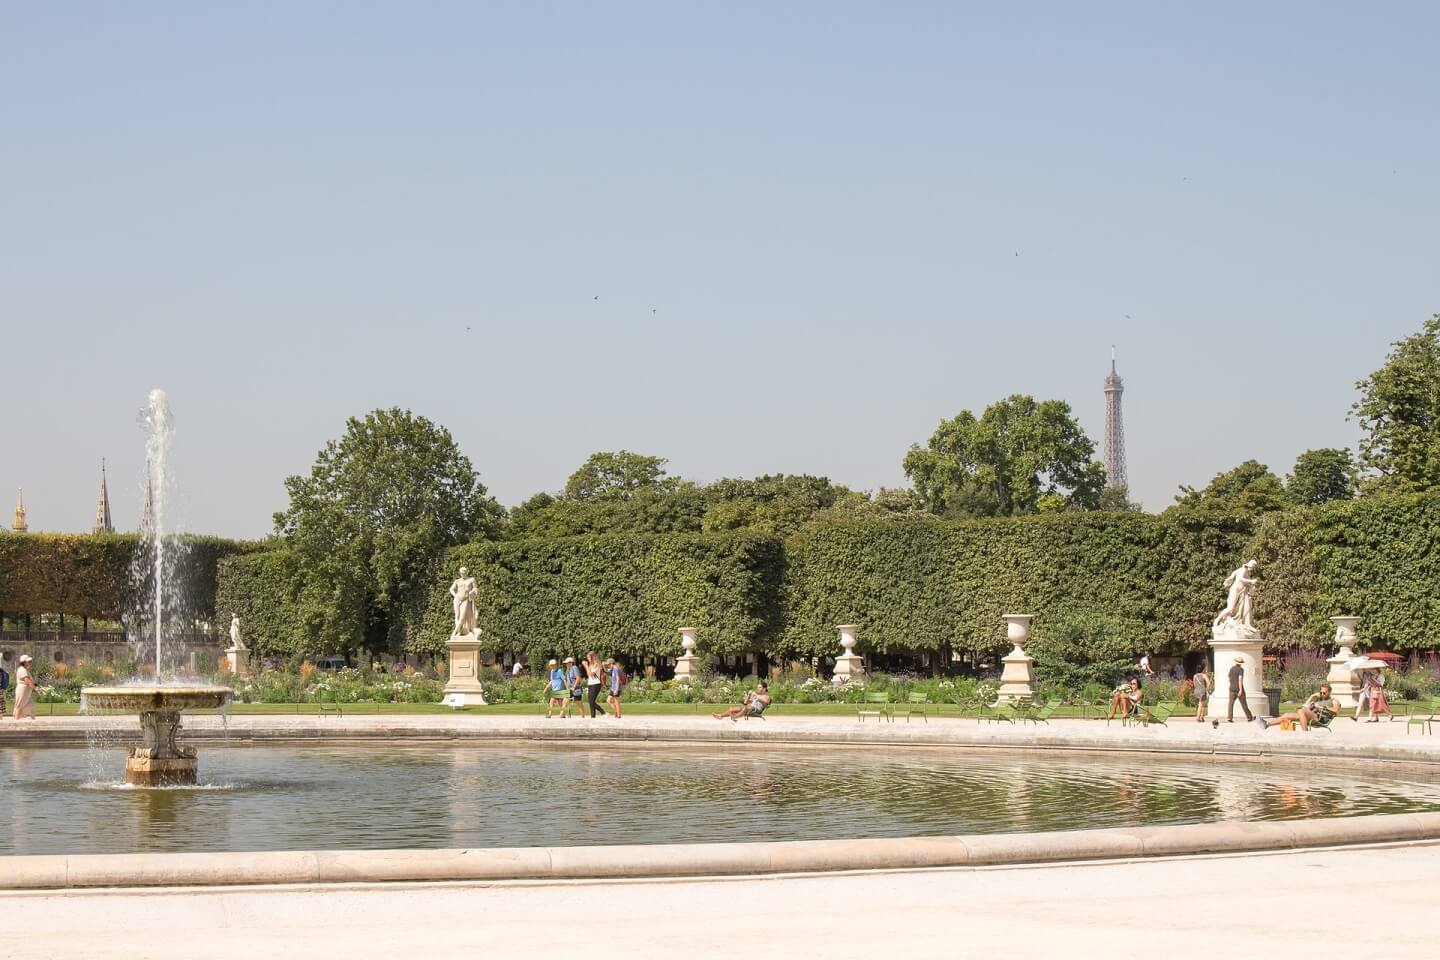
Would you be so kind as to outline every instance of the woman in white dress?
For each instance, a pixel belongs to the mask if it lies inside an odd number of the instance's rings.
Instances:
[[[33,702],[38,688],[32,679],[28,664],[33,660],[29,655],[22,655],[19,659],[16,677],[15,703],[13,716],[15,720],[35,718]]]

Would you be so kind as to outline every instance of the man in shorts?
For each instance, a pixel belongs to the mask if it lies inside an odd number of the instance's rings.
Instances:
[[[570,691],[567,683],[565,671],[553,657],[547,664],[549,675],[549,685],[547,691],[547,700],[546,719],[550,718],[554,709],[558,705],[560,709],[559,717],[563,719],[568,718],[568,710],[570,703]]]
[[[606,661],[609,671],[610,682],[607,697],[607,703],[610,708],[612,716],[617,719],[622,718],[621,701],[626,680],[625,671],[617,658]]]
[[[1308,731],[1312,725],[1327,725],[1342,708],[1332,695],[1331,686],[1327,683],[1322,685],[1317,693],[1311,695],[1296,712],[1283,714],[1280,718],[1257,718],[1255,722],[1263,729],[1279,725],[1288,720],[1299,725],[1302,730]]]

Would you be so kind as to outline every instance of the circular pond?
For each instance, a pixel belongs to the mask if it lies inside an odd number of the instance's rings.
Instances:
[[[0,854],[484,847],[889,837],[1070,829],[1242,819],[1263,820],[1440,810],[1440,770],[1184,761],[1147,757],[970,753],[954,750],[852,750],[841,754],[805,748],[580,745],[373,745],[205,748],[201,754],[199,787],[158,789],[124,787],[115,750],[1,749]]]

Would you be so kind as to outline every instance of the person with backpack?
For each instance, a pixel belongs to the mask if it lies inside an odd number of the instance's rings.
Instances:
[[[622,717],[621,706],[621,698],[628,678],[623,667],[618,659],[608,659],[610,678],[610,689],[607,696],[607,702],[614,717],[618,719]]]
[[[10,677],[9,673],[4,668],[3,663],[0,663],[0,717],[4,716],[6,708],[6,704],[7,692],[9,687]]]

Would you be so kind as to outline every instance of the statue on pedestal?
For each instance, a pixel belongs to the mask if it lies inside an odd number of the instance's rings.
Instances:
[[[229,631],[231,643],[230,650],[242,650],[246,649],[242,641],[239,615],[232,615],[232,620]]]
[[[452,584],[449,591],[452,597],[454,620],[452,635],[458,637],[468,636],[476,632],[478,591],[474,578],[469,576],[467,568],[461,567],[458,572],[459,576]]]
[[[1241,638],[1254,638],[1260,636],[1253,623],[1253,599],[1257,579],[1255,575],[1257,563],[1252,559],[1230,574],[1225,581],[1228,592],[1226,605],[1217,615],[1212,623],[1213,632],[1217,636],[1229,634]]]

